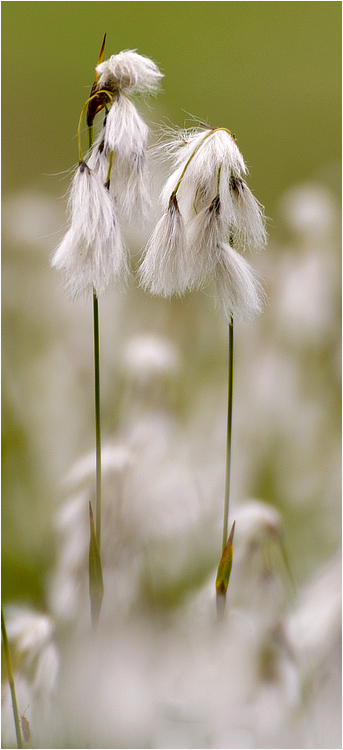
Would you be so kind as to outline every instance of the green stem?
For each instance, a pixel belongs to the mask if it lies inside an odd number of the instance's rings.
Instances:
[[[94,382],[95,390],[95,422],[96,444],[96,533],[97,542],[100,550],[101,536],[101,431],[100,408],[100,364],[99,341],[99,321],[98,298],[94,289],[93,291],[93,312],[94,334],[94,372],[95,378]]]
[[[9,685],[11,693],[15,727],[18,749],[23,747],[19,716],[16,695],[14,680],[11,661],[9,646],[4,616],[2,606],[1,609],[1,627],[5,659],[7,668]]]
[[[100,404],[100,357],[99,334],[99,313],[98,298],[95,289],[93,289],[93,323],[94,345],[94,382],[95,404],[95,426],[96,448],[96,516],[95,524],[96,536],[100,555],[101,539],[101,494],[102,485],[101,456],[101,427]],[[91,148],[93,143],[93,130],[91,126],[88,129],[88,138],[89,148]],[[112,165],[112,157],[109,164]]]
[[[234,338],[233,319],[231,318],[229,326],[229,345],[228,368],[228,400],[227,423],[227,437],[226,460],[226,473],[225,490],[224,507],[223,530],[222,551],[224,551],[228,538],[228,523],[229,511],[230,489],[231,457],[232,427],[232,415],[233,393],[233,356]]]
[[[93,142],[93,127],[92,125],[88,127],[88,149],[90,150],[92,146]]]

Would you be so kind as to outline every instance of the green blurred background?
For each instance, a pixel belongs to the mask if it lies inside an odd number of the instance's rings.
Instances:
[[[69,168],[76,160],[75,134],[79,113],[89,89],[103,34],[107,32],[106,54],[133,48],[155,60],[165,75],[164,90],[150,116],[158,121],[158,113],[181,127],[187,117],[183,110],[213,125],[224,125],[234,132],[251,171],[251,185],[272,218],[277,198],[287,186],[300,180],[316,178],[331,164],[336,165],[340,157],[341,85],[341,2],[2,2],[2,61],[3,141],[2,164],[4,192],[38,184],[46,190],[58,190],[56,181],[46,176]]]
[[[60,199],[67,190],[68,180],[62,174],[77,162],[76,132],[79,115],[91,85],[103,34],[107,32],[106,57],[123,49],[136,49],[156,62],[165,75],[162,91],[146,110],[146,117],[155,123],[190,125],[190,113],[208,124],[228,127],[235,135],[251,172],[249,184],[271,219],[269,229],[271,243],[281,242],[284,230],[278,219],[278,204],[286,189],[300,182],[317,181],[339,197],[341,168],[341,2],[2,2],[2,179],[3,201],[25,191]],[[4,352],[10,352],[9,382],[5,382],[3,414],[3,595],[5,600],[20,597],[44,605],[43,579],[52,561],[50,493],[54,490],[51,475],[40,462],[39,447],[34,447],[34,422],[22,425],[20,415],[11,405],[38,398],[34,385],[21,392],[15,376],[16,371],[24,372],[31,358],[44,359],[47,340],[35,323],[33,312],[20,301],[20,293],[3,317]],[[26,271],[36,271],[23,254],[18,261],[24,287]],[[4,247],[3,264],[11,264],[11,243]],[[36,291],[32,287],[31,298],[34,308]],[[300,528],[296,543],[301,550]],[[41,512],[31,524],[37,507]],[[84,446],[76,445],[75,454]]]

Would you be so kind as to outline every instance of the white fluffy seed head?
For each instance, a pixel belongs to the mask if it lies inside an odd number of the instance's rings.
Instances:
[[[221,219],[226,228],[226,237],[234,240],[234,244],[240,251],[247,247],[251,250],[256,250],[265,244],[266,236],[262,206],[255,199],[243,178],[248,172],[242,156],[232,135],[222,128],[209,131],[192,131],[188,134],[184,131],[179,134],[174,141],[166,144],[166,152],[173,157],[174,170],[168,179],[161,193],[162,204],[166,206],[170,196],[182,177],[177,193],[181,212],[187,221],[192,219],[204,209],[209,207],[214,198],[219,194],[221,206]]]
[[[123,282],[127,274],[127,262],[112,198],[96,173],[90,169],[85,163],[81,162],[73,180],[69,203],[72,224],[56,250],[52,259],[52,265],[63,271],[68,293],[75,298],[88,291],[95,290],[98,296],[104,293],[110,284]]]
[[[232,135],[225,130],[216,129],[218,130],[208,131],[202,135],[202,141],[198,135],[187,144],[186,155],[193,144],[193,154],[195,150],[195,146],[199,146],[194,156],[191,161],[187,170],[189,180],[197,183],[201,180],[205,182],[212,179],[213,175],[217,175],[219,168],[228,173],[241,174],[246,174],[247,170],[242,156]]]
[[[231,174],[240,175],[245,174],[247,170],[242,156],[231,134],[225,130],[218,129],[209,131],[192,131],[189,137],[184,133],[178,138],[174,150],[170,142],[165,148],[172,154],[175,168],[174,178],[185,170],[179,189],[178,198],[183,211],[191,218],[203,208],[209,205],[217,193],[218,173],[221,173],[221,183],[227,182]],[[165,199],[166,186],[162,194]]]
[[[161,200],[166,213],[158,225],[147,246],[141,270],[142,285],[157,294],[182,295],[187,289],[200,288],[213,276],[219,301],[227,318],[248,319],[261,310],[261,287],[248,264],[235,250],[256,249],[265,244],[266,238],[262,208],[252,195],[243,178],[247,171],[243,158],[232,135],[225,129],[216,130],[183,132],[172,142],[166,145],[167,156],[172,156],[174,168],[161,193]],[[182,243],[177,239],[180,235],[181,214],[183,218]],[[177,215],[172,216],[169,208],[177,205]]]
[[[97,66],[96,70],[100,77],[98,81],[98,89],[104,88],[115,92],[140,93],[155,93],[163,75],[152,60],[139,54],[133,50],[127,50],[111,56],[108,60],[103,62]]]

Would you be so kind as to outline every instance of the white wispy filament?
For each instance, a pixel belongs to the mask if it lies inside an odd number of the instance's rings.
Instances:
[[[147,246],[146,257],[141,266],[141,282],[144,288],[148,288],[154,294],[168,297],[176,293],[180,295],[184,293],[188,287],[191,268],[186,265],[190,262],[187,250],[186,228],[178,207],[177,200],[175,196],[170,202],[167,210],[157,224]]]
[[[64,272],[67,290],[74,299],[88,291],[95,290],[97,296],[103,294],[112,283],[117,284],[122,282],[127,272],[127,263],[113,201],[108,191],[97,174],[84,162],[80,162],[72,183],[69,200],[69,205],[71,222],[70,227],[56,250],[52,259],[52,265]]]
[[[227,243],[221,243],[217,249],[217,256],[215,268],[214,279],[217,299],[227,320],[233,319],[237,321],[246,320],[261,312],[263,299],[263,293],[262,288],[256,277],[254,272],[251,266],[243,256],[238,253]]]
[[[109,157],[112,152],[112,166],[110,176],[110,191],[115,199],[118,209],[126,219],[131,219],[138,215],[144,218],[148,215],[151,206],[149,194],[146,151],[149,132],[148,127],[139,114],[133,103],[125,95],[119,95],[114,98],[111,108],[105,119],[101,133],[92,151],[88,164],[98,171],[105,182],[109,168]]]

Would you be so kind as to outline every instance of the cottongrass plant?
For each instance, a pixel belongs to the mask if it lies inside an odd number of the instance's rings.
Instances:
[[[246,343],[235,363],[235,466],[231,513],[235,519],[234,560],[229,587],[230,613],[220,623],[215,616],[213,580],[218,559],[218,538],[221,531],[222,457],[224,453],[221,336],[209,298],[188,297],[183,314],[183,340],[187,345],[187,361],[179,351],[179,377],[173,352],[180,337],[176,319],[155,323],[153,299],[134,293],[114,299],[115,376],[122,359],[126,367],[119,374],[123,397],[113,408],[113,379],[104,379],[103,398],[115,415],[116,431],[103,446],[103,523],[102,546],[105,592],[98,631],[100,686],[89,691],[92,647],[87,586],[89,530],[88,501],[95,498],[95,457],[85,456],[70,473],[58,517],[59,543],[56,547],[55,574],[45,578],[44,614],[53,626],[45,643],[58,643],[58,678],[41,639],[21,637],[28,631],[27,610],[4,607],[19,710],[30,724],[32,747],[85,747],[87,717],[94,708],[93,737],[95,747],[341,748],[341,591],[340,529],[341,457],[338,445],[337,403],[340,393],[338,352],[340,335],[338,264],[340,235],[336,226],[336,203],[326,186],[296,186],[286,197],[288,243],[277,245],[268,262],[270,306],[242,332]],[[84,444],[80,412],[66,406],[65,390],[84,366],[88,322],[60,306],[61,296],[54,294],[54,280],[46,266],[47,240],[35,244],[32,223],[41,225],[41,211],[47,200],[18,195],[5,205],[7,261],[5,313],[12,320],[16,287],[20,288],[17,313],[24,324],[20,341],[32,341],[32,330],[46,343],[41,357],[12,360],[11,325],[5,326],[9,340],[7,408],[18,435],[28,435],[37,461],[29,462],[30,476],[40,476],[42,455],[52,492],[39,494],[25,473],[25,499],[38,500],[40,522],[32,530],[15,491],[11,496],[19,523],[9,535],[25,533],[25,543],[41,549],[41,520],[51,516],[57,467],[69,460],[70,440],[62,448],[56,425],[66,423],[75,447]],[[2,691],[2,747],[16,747],[10,691],[5,673]],[[287,572],[282,564],[280,541],[285,533],[297,587],[295,599],[286,595]],[[53,321],[64,312],[70,351],[65,362],[65,333],[53,331]],[[152,311],[154,340],[136,336]],[[37,306],[31,311],[29,291],[37,281]],[[158,348],[157,331],[172,349]],[[202,347],[196,345],[194,329],[202,331]],[[25,472],[26,439],[19,450]],[[182,441],[192,456],[181,461]],[[53,418],[38,408],[43,399]],[[35,259],[23,275],[28,253]],[[41,644],[32,660],[29,654],[39,639]],[[36,679],[45,661],[45,681]],[[33,397],[22,402],[28,386]],[[252,488],[259,500],[249,499]]]
[[[232,566],[233,524],[228,539],[233,381],[233,320],[248,320],[261,311],[263,296],[261,286],[249,264],[240,253],[247,248],[253,251],[261,248],[266,242],[265,224],[262,207],[253,196],[245,181],[247,169],[232,133],[225,128],[203,128],[180,133],[164,147],[166,155],[172,156],[174,168],[161,193],[161,201],[165,211],[148,242],[140,271],[141,285],[152,293],[169,297],[175,294],[181,296],[188,290],[203,288],[211,278],[214,282],[216,298],[220,303],[229,328],[228,402],[226,468],[226,482],[224,508],[222,552],[216,583],[217,597],[225,597]]]
[[[223,127],[199,131],[181,132],[174,141],[165,146],[167,156],[172,154],[175,168],[162,190],[161,199],[165,213],[158,223],[147,245],[140,272],[142,286],[153,293],[169,297],[175,294],[181,296],[188,290],[201,288],[212,278],[226,317],[241,320],[248,319],[261,310],[261,289],[249,264],[237,252],[247,247],[252,250],[259,249],[266,242],[262,208],[254,198],[243,178],[247,171],[241,154],[231,133]]]
[[[125,218],[132,219],[137,217],[144,220],[148,217],[151,206],[148,185],[147,157],[146,148],[149,131],[146,124],[139,114],[130,97],[136,94],[156,94],[162,75],[153,61],[130,49],[113,56],[97,66],[96,70],[99,77],[95,91],[105,91],[112,95],[112,104],[91,155],[91,164],[104,178],[107,172],[109,159],[112,153],[111,183],[110,191]]]
[[[93,294],[93,312],[96,452],[96,505],[95,522],[91,504],[89,508],[90,538],[89,569],[92,622],[95,626],[99,620],[103,591],[101,556],[101,439],[100,392],[99,312],[98,299],[113,284],[121,285],[128,276],[128,264],[120,229],[120,219],[131,218],[135,213],[134,208],[138,206],[142,215],[146,216],[149,206],[146,164],[146,150],[148,129],[129,97],[135,93],[150,93],[155,92],[162,75],[153,62],[134,51],[124,51],[103,62],[105,34],[99,57],[91,93],[82,110],[78,130],[79,152],[79,163],[73,179],[69,198],[70,226],[52,258],[52,265],[63,271],[66,281],[67,291],[75,298],[90,290]],[[87,118],[89,151],[87,161],[83,157],[80,134],[82,119],[87,108]],[[104,108],[106,112],[100,134],[93,145],[93,126],[95,118]]]

